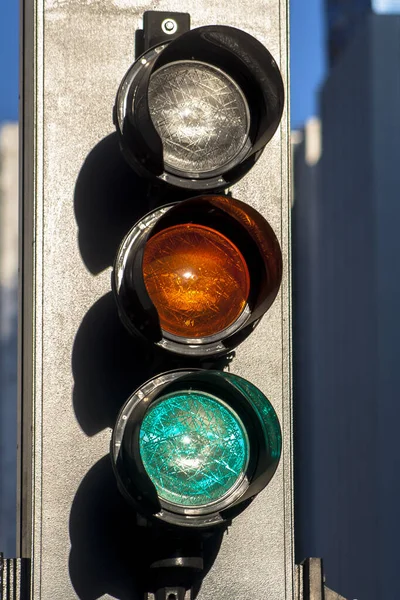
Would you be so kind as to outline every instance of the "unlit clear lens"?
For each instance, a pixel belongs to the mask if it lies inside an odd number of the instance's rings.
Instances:
[[[228,76],[219,69],[204,63],[193,61],[178,61],[169,64],[154,72],[150,80],[148,97],[150,114],[155,127],[162,140],[164,153],[164,163],[166,167],[190,175],[213,173],[231,165],[243,149],[248,137],[249,125],[249,111],[244,95],[237,84]]]

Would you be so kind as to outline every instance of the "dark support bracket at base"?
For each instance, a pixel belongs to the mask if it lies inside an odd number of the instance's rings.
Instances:
[[[30,562],[28,559],[14,558],[5,559],[0,552],[0,600],[28,600],[29,596],[30,568]]]
[[[149,592],[146,596],[146,600],[192,600],[191,590],[185,590],[184,588],[176,587],[171,588],[166,588],[158,590],[155,594]]]
[[[346,600],[344,597],[329,589],[325,584],[325,579],[323,571],[323,561],[319,558],[308,558],[302,563],[296,566],[296,600]]]
[[[309,558],[296,567],[296,600],[346,600],[344,597],[328,588],[325,584],[322,559],[316,558]],[[29,559],[13,558],[5,559],[0,552],[0,600],[28,600],[30,596],[30,563]],[[169,586],[161,587],[156,591],[146,593],[146,600],[192,600],[192,591],[185,586]]]

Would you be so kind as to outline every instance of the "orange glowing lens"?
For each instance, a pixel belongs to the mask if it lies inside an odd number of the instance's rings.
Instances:
[[[249,272],[242,254],[232,242],[219,232],[206,226],[194,224],[184,224],[169,227],[150,238],[145,247],[143,262],[143,274],[147,291],[158,312],[161,326],[163,330],[177,336],[189,338],[200,338],[210,336],[220,332],[235,322],[245,308],[248,297],[250,284]]]

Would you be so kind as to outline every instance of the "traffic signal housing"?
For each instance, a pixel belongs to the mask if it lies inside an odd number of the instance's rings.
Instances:
[[[165,35],[139,57],[128,70],[117,93],[114,118],[122,153],[136,174],[149,180],[155,207],[136,222],[122,241],[113,266],[112,285],[121,320],[131,334],[175,355],[209,361],[228,354],[250,334],[273,303],[279,291],[283,269],[281,248],[272,227],[255,208],[225,192],[230,185],[243,177],[255,163],[280,124],[284,103],[283,83],[278,67],[267,49],[249,34],[228,26],[206,26],[176,35],[173,18],[160,23]],[[130,504],[156,527],[171,527],[201,536],[211,528],[226,527],[270,481],[278,465],[281,452],[281,430],[278,418],[268,398],[254,384],[229,372],[188,368],[157,374],[130,396],[117,418],[111,442],[112,464],[119,488]],[[166,188],[172,202],[163,204]],[[187,192],[184,200],[178,192],[181,187]],[[168,41],[169,31],[174,31],[174,40]]]
[[[143,552],[137,541],[157,530],[162,540],[179,541],[190,532],[190,539],[206,540],[209,530],[221,532],[233,517],[233,527],[222,539],[220,555],[198,593],[199,600],[271,596],[271,600],[291,600],[293,592],[291,497],[291,451],[288,229],[288,124],[286,116],[273,140],[284,107],[282,79],[273,57],[255,37],[270,47],[287,79],[286,4],[273,1],[256,7],[251,3],[225,6],[191,2],[185,6],[200,28],[180,35],[161,30],[164,20],[179,22],[172,12],[160,18],[159,37],[146,34],[143,52],[131,67],[131,46],[142,8],[135,1],[105,3],[44,3],[35,0],[25,7],[24,27],[39,27],[27,37],[24,67],[33,66],[24,90],[31,95],[24,125],[25,197],[33,196],[35,204],[24,203],[24,231],[32,234],[24,240],[23,423],[21,506],[23,554],[32,557],[32,581],[36,600],[70,597],[138,597],[134,551]],[[162,488],[162,472],[150,457],[152,440],[148,437],[163,417],[172,413],[173,394],[180,393],[186,414],[194,402],[193,389],[204,412],[217,411],[220,438],[229,427],[236,435],[226,463],[234,472],[195,505],[203,521],[212,514],[213,526],[192,527],[172,493],[174,484]],[[164,245],[180,245],[179,260],[186,261],[182,248],[190,239],[190,268],[196,268],[193,238],[198,246],[210,277],[189,290],[177,319],[170,317],[178,302],[173,285],[165,286],[170,304],[159,299],[157,280],[165,277],[155,266]],[[196,356],[204,367],[230,362],[231,372],[259,388],[277,412],[282,432],[280,461],[268,451],[262,422],[245,389],[240,390],[220,372],[193,372]],[[111,460],[107,455],[115,415],[125,397],[172,369],[183,368],[192,383],[179,379],[181,387],[139,400],[137,409],[148,407],[137,419],[121,411],[112,435]],[[109,289],[109,257],[116,252],[115,231],[124,228],[138,235],[122,239],[112,277],[119,313],[133,337],[130,341],[102,297]],[[191,88],[197,105],[185,108],[177,148],[175,125],[181,98],[186,101]],[[113,148],[118,140],[131,171],[122,184],[115,180],[121,164]],[[209,309],[209,282],[219,306],[218,317],[192,311],[198,306]],[[111,104],[122,78],[114,113],[117,132],[111,135]],[[194,458],[182,433],[180,460]],[[90,261],[100,247],[104,261],[95,272]],[[212,91],[202,104],[200,91],[212,82]],[[127,502],[121,504],[112,470]],[[103,331],[112,321],[114,329],[105,342]],[[169,504],[162,520],[155,507]],[[140,472],[146,485],[130,483]],[[244,31],[207,22],[236,24]],[[183,558],[175,547],[175,566]],[[215,453],[229,443],[213,444]],[[193,272],[182,281],[194,284]],[[162,95],[171,82],[165,104]],[[203,388],[209,376],[213,387]],[[140,488],[149,494],[140,500]],[[162,268],[171,268],[171,257]],[[143,537],[134,535],[143,526]],[[122,198],[130,205],[123,211]]]

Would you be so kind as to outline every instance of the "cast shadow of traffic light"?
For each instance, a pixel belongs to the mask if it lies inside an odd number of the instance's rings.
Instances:
[[[153,361],[151,348],[131,338],[120,321],[115,302],[110,292],[98,300],[85,315],[75,338],[72,356],[72,367],[74,379],[73,402],[75,414],[82,429],[87,435],[92,436],[107,427],[113,427],[120,408],[134,390],[151,375]]]
[[[153,576],[149,576],[149,566],[154,549],[154,537],[151,529],[138,525],[135,513],[118,491],[109,456],[105,456],[93,466],[82,481],[73,501],[70,516],[70,534],[71,546],[69,560],[69,572],[77,597],[81,600],[94,600],[107,594],[119,600],[143,600],[144,592],[151,588]],[[211,567],[218,553],[222,541],[223,531],[218,531],[207,539],[203,547],[204,569],[201,575],[193,579],[193,599],[197,596],[203,578]]]
[[[108,427],[114,427],[117,416],[124,403],[135,390],[153,376],[169,370],[190,367],[224,369],[232,359],[232,355],[224,357],[210,363],[172,355],[148,343],[144,339],[130,335],[120,321],[115,301],[111,291],[95,303],[86,314],[75,337],[72,356],[72,367],[74,379],[73,404],[76,417],[82,429],[87,435],[91,436]]]
[[[102,139],[90,152],[82,165],[75,187],[74,204],[76,220],[79,228],[78,241],[83,262],[92,274],[97,274],[113,264],[118,248],[124,237],[134,224],[148,212],[163,204],[185,199],[193,194],[183,190],[172,189],[164,185],[153,185],[151,181],[137,175],[128,165],[122,155],[118,142],[117,134],[113,133]]]
[[[82,600],[94,600],[106,594],[121,600],[143,600],[143,590],[149,588],[144,576],[147,570],[145,558],[149,541],[149,530],[138,526],[135,513],[118,491],[109,455],[94,465],[83,479],[74,499],[70,516],[70,576],[78,598]],[[232,355],[207,363],[168,354],[138,337],[131,336],[121,323],[113,296],[110,291],[93,305],[83,319],[75,338],[72,356],[72,365],[74,380],[73,403],[76,417],[83,431],[91,437],[105,428],[113,428],[118,414],[128,397],[148,379],[164,371],[186,367],[224,369],[232,359]],[[148,181],[137,176],[123,160],[115,133],[100,141],[87,157],[79,174],[75,189],[75,214],[79,229],[79,246],[83,262],[92,274],[97,274],[113,264],[117,250],[125,234],[143,215],[160,205],[183,199],[191,195],[186,192],[171,190],[161,186],[156,188]],[[211,568],[222,540],[222,532],[208,540],[205,552],[205,572]],[[201,578],[193,583],[194,598],[201,585]]]

